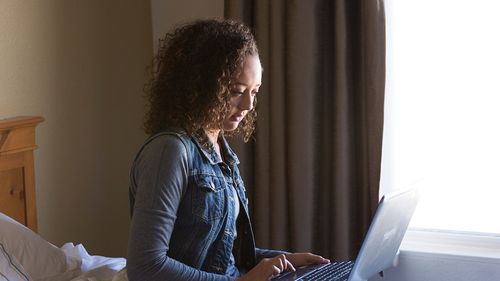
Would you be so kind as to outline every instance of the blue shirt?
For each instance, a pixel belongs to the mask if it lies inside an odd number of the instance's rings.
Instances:
[[[130,200],[132,217],[128,251],[127,272],[130,281],[143,280],[233,280],[252,268],[261,258],[274,256],[284,252],[256,249],[248,211],[248,200],[245,195],[245,189],[238,168],[239,160],[221,136],[221,152],[224,156],[224,162],[214,149],[204,147],[196,137],[190,137],[181,132],[170,131],[158,134],[148,139],[137,154],[132,166],[130,178]]]

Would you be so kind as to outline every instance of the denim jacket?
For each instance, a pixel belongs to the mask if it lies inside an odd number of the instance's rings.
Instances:
[[[143,280],[233,280],[241,274],[251,269],[260,258],[274,256],[283,252],[256,249],[248,211],[248,201],[245,195],[245,189],[238,168],[239,160],[222,136],[221,152],[224,156],[225,161],[212,149],[205,148],[196,137],[190,137],[181,132],[170,131],[158,134],[148,139],[135,158],[131,171],[130,188],[130,199],[132,218],[129,242],[127,269],[130,281]],[[239,205],[239,216],[235,216]]]

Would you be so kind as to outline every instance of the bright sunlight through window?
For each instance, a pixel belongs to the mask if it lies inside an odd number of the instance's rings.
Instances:
[[[414,185],[419,186],[420,200],[411,227],[500,234],[500,116],[500,1],[490,0],[421,0],[417,1],[399,0],[386,0],[387,30],[387,68],[386,105],[382,169],[381,194],[396,188]]]

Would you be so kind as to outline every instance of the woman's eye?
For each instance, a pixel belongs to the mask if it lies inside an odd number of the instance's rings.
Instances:
[[[255,96],[260,92],[255,91],[251,93],[253,94],[251,95]]]
[[[243,95],[243,92],[236,91],[232,91],[231,94],[234,96],[239,96]]]

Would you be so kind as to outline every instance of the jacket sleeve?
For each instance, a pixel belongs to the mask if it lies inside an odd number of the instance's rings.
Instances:
[[[278,250],[274,250],[266,249],[256,248],[256,259],[257,263],[261,261],[262,259],[267,258],[272,258],[282,254],[288,254],[289,252]]]
[[[188,157],[186,148],[181,139],[173,135],[163,135],[153,139],[142,148],[135,160],[131,170],[131,186],[134,186],[135,202],[131,207],[133,212],[130,229],[127,264],[127,273],[130,281],[146,280],[150,281],[161,280],[200,280],[204,281],[235,280],[231,277],[206,272],[189,266],[168,256],[169,244],[175,221],[178,207],[188,182]]]

